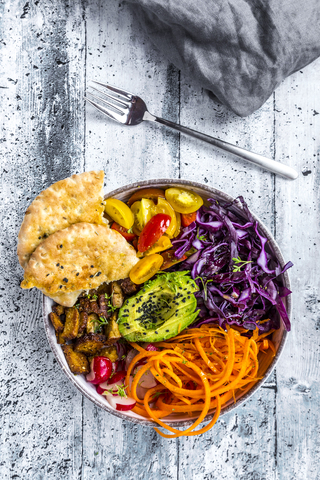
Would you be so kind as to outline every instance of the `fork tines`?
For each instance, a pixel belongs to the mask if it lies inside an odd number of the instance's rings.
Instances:
[[[126,92],[115,87],[110,85],[94,81],[94,83],[103,87],[111,92],[115,92],[111,94],[96,88],[97,87],[90,86],[91,89],[99,93],[100,96],[94,95],[91,91],[87,90],[87,95],[90,95],[91,98],[85,97],[88,102],[97,109],[111,118],[122,123],[124,122],[124,118],[127,114],[133,94]],[[117,95],[116,97],[114,93]],[[98,102],[92,101],[94,100]]]

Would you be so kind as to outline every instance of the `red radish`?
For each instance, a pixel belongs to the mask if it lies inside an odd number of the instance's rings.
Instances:
[[[145,389],[149,389],[155,387],[157,384],[156,380],[152,373],[151,374],[150,370],[147,370],[142,376],[139,381],[139,386]],[[135,373],[136,373],[142,368],[142,364],[135,369]]]
[[[133,349],[129,351],[126,357],[125,364],[125,370],[128,370],[130,364],[134,357],[140,353],[135,349]]]
[[[156,346],[151,343],[147,344],[147,343],[143,345],[143,348],[147,351],[157,351],[159,350]]]
[[[96,385],[104,382],[109,379],[112,371],[112,363],[109,358],[100,356],[98,356],[93,358],[90,365],[91,369],[90,373],[86,377],[87,381],[91,383]]]
[[[127,411],[132,409],[136,405],[136,401],[129,397],[127,397],[113,396],[110,395],[106,397],[112,407],[119,411]]]
[[[111,390],[113,393],[113,395],[117,395],[118,390],[118,386],[122,386],[123,385],[126,374],[125,370],[120,372],[117,372],[113,375],[105,382],[100,384],[99,387],[103,390],[102,394],[104,391],[108,391],[111,395]]]

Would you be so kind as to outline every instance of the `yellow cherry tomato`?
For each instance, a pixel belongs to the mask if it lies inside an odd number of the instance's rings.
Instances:
[[[133,226],[134,220],[134,216],[129,207],[123,202],[117,199],[112,198],[108,198],[105,202],[105,212],[117,223],[128,230]]]
[[[154,209],[154,214],[162,213],[165,214],[169,215],[171,217],[171,221],[169,226],[165,233],[169,238],[173,237],[176,231],[177,226],[177,222],[175,212],[170,204],[164,199],[160,197],[159,196],[158,201],[158,202]]]
[[[156,243],[147,250],[144,252],[137,252],[137,255],[140,259],[142,256],[146,256],[164,251],[172,247],[172,244],[169,238],[165,235],[163,235]]]
[[[134,216],[134,233],[139,235],[144,227],[155,213],[154,212],[155,205],[153,201],[149,199],[142,198],[141,201],[137,201],[133,203],[131,207],[131,211]]]
[[[192,191],[174,187],[165,190],[165,196],[167,200],[176,212],[183,213],[192,213],[198,210],[203,204],[203,200],[199,195]]]
[[[141,259],[130,271],[129,276],[132,282],[136,284],[141,284],[145,282],[155,275],[160,269],[164,260],[162,256],[158,254],[152,254]]]
[[[181,228],[181,214],[177,212],[175,212],[177,223],[176,231],[175,232],[173,236],[174,238],[178,236],[180,232]]]

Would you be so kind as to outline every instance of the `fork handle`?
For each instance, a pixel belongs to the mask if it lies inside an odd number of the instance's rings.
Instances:
[[[147,112],[144,118],[146,120],[154,121],[161,124],[198,139],[206,142],[218,148],[226,151],[232,154],[249,161],[265,169],[289,179],[293,180],[297,178],[298,174],[294,169],[279,162],[267,158],[263,156],[249,151],[219,139],[201,133],[194,130],[161,118],[160,117],[156,117]]]

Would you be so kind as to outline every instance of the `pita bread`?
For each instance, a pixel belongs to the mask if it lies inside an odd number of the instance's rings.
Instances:
[[[23,281],[20,286],[25,289],[36,287],[62,305],[71,306],[75,303],[77,297],[82,291],[96,288],[103,283],[119,280],[128,277],[130,270],[138,261],[135,249],[117,232],[107,226],[84,223],[77,223],[69,227],[54,233],[44,240],[33,253],[26,267]]]
[[[75,223],[84,222],[99,224],[105,224],[106,220],[103,218],[104,206],[103,195],[104,171],[93,171],[75,175],[57,182],[39,194],[31,204],[27,210],[19,232],[17,252],[20,264],[25,269],[32,253],[45,239],[55,232],[66,228]]]

